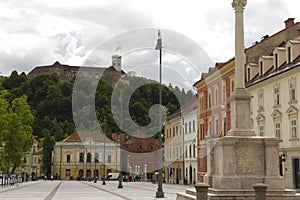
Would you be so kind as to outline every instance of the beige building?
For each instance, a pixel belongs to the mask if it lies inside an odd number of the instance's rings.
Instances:
[[[59,178],[63,180],[66,179],[82,179],[88,177],[97,177],[99,178],[104,176],[111,172],[117,172],[119,168],[120,158],[120,149],[118,144],[114,143],[110,140],[106,138],[100,133],[73,133],[61,142],[56,142],[52,155],[52,173],[53,177],[57,179]]]
[[[182,119],[181,115],[180,110],[178,110],[172,115],[168,118],[165,124],[165,142],[164,146],[165,168],[165,178],[166,182],[179,184],[180,182],[182,185],[184,178],[184,140],[184,136],[182,132]]]
[[[33,140],[33,144],[31,148],[28,152],[26,152],[24,159],[25,162],[24,165],[19,168],[16,172],[18,173],[22,173],[24,175],[28,176],[31,180],[35,180],[42,175],[41,172],[41,162],[42,158],[41,157],[39,145],[37,136],[32,136]]]
[[[298,88],[300,87],[300,37],[297,38],[293,40],[289,40],[274,48],[272,54],[266,55],[260,55],[257,63],[249,63],[246,68],[247,76],[247,87],[253,96],[251,104],[251,116],[253,127],[256,133],[262,136],[277,137],[281,139],[282,141],[280,145],[280,173],[285,179],[286,188],[300,188],[300,148],[299,125],[300,93]]]

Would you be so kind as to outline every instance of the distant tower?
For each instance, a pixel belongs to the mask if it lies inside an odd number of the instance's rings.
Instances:
[[[122,70],[121,67],[121,59],[122,57],[118,55],[113,55],[112,58],[112,65],[115,69],[117,71],[121,71]]]

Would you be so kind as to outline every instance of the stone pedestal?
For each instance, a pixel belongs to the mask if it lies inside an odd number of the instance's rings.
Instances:
[[[207,173],[204,177],[204,182],[210,185],[209,192],[209,199],[213,200],[228,199],[255,199],[255,193],[253,189],[253,185],[260,183],[268,185],[267,195],[268,199],[276,200],[299,199],[295,195],[295,190],[286,190],[283,177],[279,176],[279,144],[280,140],[276,138],[272,138],[251,136],[226,136],[222,138],[210,138],[206,141],[208,153],[207,162],[208,169]]]
[[[213,188],[217,189],[228,190],[234,189],[235,190],[252,189],[252,185],[259,183],[263,183],[267,184],[269,189],[280,190],[285,189],[284,180],[279,174],[279,144],[280,140],[276,138],[234,136],[233,136],[226,136],[222,138],[213,138],[207,140],[208,154],[208,168],[207,173],[204,177],[204,182],[208,184]]]
[[[250,110],[250,102],[252,97],[251,95],[246,89],[242,88],[236,88],[230,99],[231,105],[230,103],[231,113],[231,129],[228,133],[227,135],[232,136],[256,136],[256,135],[254,131],[251,127]]]

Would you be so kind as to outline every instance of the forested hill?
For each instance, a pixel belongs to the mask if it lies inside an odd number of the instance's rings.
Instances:
[[[10,92],[10,101],[25,94],[28,98],[27,100],[34,117],[33,130],[33,134],[40,138],[50,133],[51,136],[54,136],[56,141],[59,141],[75,131],[72,110],[72,97],[73,87],[75,79],[62,82],[56,74],[46,75],[40,75],[32,79],[28,79],[24,73],[19,74],[14,70],[9,77],[1,77],[2,86]],[[131,77],[123,87],[130,87],[142,82],[142,86],[135,90],[130,98],[129,109],[132,120],[141,126],[147,125],[150,121],[149,114],[149,110],[151,106],[159,102],[159,85],[157,82],[140,77]],[[113,118],[111,110],[111,96],[114,89],[103,80],[100,80],[95,95],[96,112],[99,121],[106,120],[107,124],[106,132],[109,133],[120,131]],[[186,92],[176,87],[163,85],[162,92],[162,103],[169,116],[180,107],[178,99],[183,103],[190,99],[193,95],[191,91]],[[88,85],[93,83],[86,79],[84,84]]]

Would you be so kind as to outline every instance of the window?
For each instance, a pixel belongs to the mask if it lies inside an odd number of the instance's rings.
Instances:
[[[250,68],[248,68],[247,71],[247,80],[250,81]]]
[[[204,108],[204,100],[203,96],[200,96],[200,109],[203,110]]]
[[[218,103],[218,91],[219,90],[215,89],[215,105],[219,104]]]
[[[189,156],[191,159],[192,155],[192,147],[193,146],[189,145]]]
[[[258,111],[260,112],[264,110],[264,102],[263,91],[260,91],[258,95]]]
[[[178,126],[176,126],[176,135],[178,135]]]
[[[287,51],[288,55],[286,56],[288,57],[287,60],[288,58],[287,63],[291,63],[292,59],[291,58],[291,47],[288,47]]]
[[[187,158],[187,146],[185,146],[185,158]]]
[[[154,149],[153,148],[153,144],[150,144],[149,147],[150,150]]]
[[[209,134],[211,137],[212,129],[212,124],[210,120],[209,125]]]
[[[280,104],[280,93],[279,86],[275,86],[277,87],[274,87],[274,105],[277,106]]]
[[[277,52],[274,56],[275,62],[275,69],[279,68],[278,67],[278,55]]]
[[[196,148],[194,143],[193,145],[193,156],[195,159],[196,155]]]
[[[84,153],[80,153],[79,158],[79,162],[82,162],[80,163],[84,162]]]
[[[110,163],[111,163],[112,159],[112,155],[108,155],[107,158],[107,162]]]
[[[296,119],[292,119],[291,122],[291,128],[292,138],[295,139],[297,138],[297,123]]]
[[[290,97],[290,101],[295,101],[296,99],[296,80],[293,79],[293,81],[292,79],[289,83]]]
[[[217,118],[215,121],[215,135],[218,136],[219,134],[219,123]]]
[[[227,117],[224,117],[223,126],[224,137],[225,136],[226,136],[227,131],[226,118]]]
[[[278,122],[276,122],[275,125],[275,134],[278,139],[282,138],[281,137],[281,124]]]
[[[69,154],[67,154],[66,161],[68,163],[69,163],[71,159],[71,155]]]
[[[90,164],[91,160],[91,153],[88,153],[87,156],[87,162],[89,162]]]
[[[195,120],[193,120],[193,132],[195,132]]]
[[[200,140],[203,140],[204,138],[204,124],[200,124]]]
[[[187,123],[185,123],[185,133],[187,133]]]
[[[224,83],[222,93],[222,99],[224,103],[226,100],[226,86]]]
[[[142,149],[142,144],[138,144],[138,149]]]
[[[180,158],[182,155],[182,147],[180,145]]]
[[[260,76],[263,76],[263,62],[261,60],[260,65]]]
[[[208,98],[208,106],[210,109],[211,105],[211,95],[209,93]]]
[[[99,162],[99,154],[97,153],[95,153],[94,160],[95,164],[97,162]]]
[[[191,131],[192,126],[191,128],[191,122],[189,122],[189,134]]]
[[[259,127],[259,134],[260,136],[264,136],[264,127],[265,126],[261,125]]]

